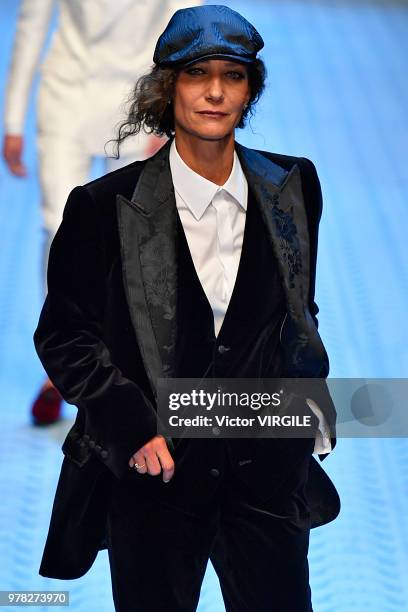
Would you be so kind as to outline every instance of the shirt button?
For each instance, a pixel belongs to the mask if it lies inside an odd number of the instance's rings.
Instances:
[[[210,469],[210,474],[214,477],[219,477],[220,473],[218,469],[217,468],[214,468]]]
[[[222,354],[230,350],[230,347],[227,347],[223,345],[219,345],[217,351],[218,349],[218,353]]]

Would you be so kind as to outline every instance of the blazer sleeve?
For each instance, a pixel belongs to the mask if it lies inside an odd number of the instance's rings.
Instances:
[[[70,194],[64,209],[62,222],[51,245],[47,273],[48,291],[33,338],[37,353],[49,377],[66,402],[76,405],[84,414],[86,434],[104,450],[99,456],[117,477],[121,478],[128,469],[129,457],[157,433],[156,412],[152,404],[136,383],[122,375],[121,371],[112,363],[109,351],[103,340],[103,323],[105,299],[106,266],[103,237],[96,204],[85,187],[76,187]]]

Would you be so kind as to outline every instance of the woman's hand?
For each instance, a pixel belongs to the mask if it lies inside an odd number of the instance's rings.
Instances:
[[[154,476],[160,474],[163,467],[163,481],[168,483],[174,474],[175,465],[172,457],[168,449],[165,438],[161,435],[157,435],[148,442],[135,453],[132,456],[129,461],[129,467],[134,468],[135,462],[144,467],[136,468],[139,474],[147,474]]]
[[[26,176],[27,172],[26,167],[23,162],[22,158],[24,147],[24,141],[22,136],[17,135],[5,134],[3,142],[3,157],[11,173],[16,176],[21,177]]]

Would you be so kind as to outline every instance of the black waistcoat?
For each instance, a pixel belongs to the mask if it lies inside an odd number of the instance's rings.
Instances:
[[[286,301],[272,247],[255,197],[249,187],[245,228],[238,272],[229,304],[219,334],[215,337],[213,312],[196,272],[181,221],[177,214],[178,268],[177,336],[175,371],[175,378],[272,378],[281,376],[282,364],[282,352],[279,338],[281,326],[286,312]],[[259,440],[247,438],[227,439],[195,439],[194,446],[202,464],[204,455],[217,464],[221,463],[220,457],[227,451],[231,465],[238,469],[239,476],[250,484],[256,479],[250,465],[246,464],[245,468],[238,468],[242,460],[252,460],[260,451]],[[285,473],[280,462],[283,455],[279,453],[273,462],[279,474],[274,474],[277,481]],[[268,449],[268,461],[272,460]]]
[[[233,291],[223,323],[217,338],[215,337],[213,312],[197,275],[192,259],[181,221],[178,215],[178,271],[177,340],[175,378],[200,378],[204,375],[219,378],[245,378],[280,377],[282,359],[279,339],[280,329],[286,310],[286,303],[277,265],[257,203],[249,187],[245,227],[240,262]]]

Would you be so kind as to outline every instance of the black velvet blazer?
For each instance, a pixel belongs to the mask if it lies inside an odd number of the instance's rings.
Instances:
[[[176,207],[169,163],[170,141],[148,161],[135,162],[71,192],[64,210],[63,219],[51,246],[48,267],[48,292],[34,336],[35,347],[46,372],[65,400],[78,408],[77,418],[63,445],[64,458],[55,498],[50,526],[40,571],[45,577],[76,578],[88,571],[102,545],[109,497],[114,481],[126,473],[130,456],[157,433],[155,404],[157,378],[172,375],[176,347],[175,310],[177,302],[176,227]],[[271,244],[271,255],[277,260],[287,303],[287,312],[281,334],[286,376],[326,378],[329,371],[328,357],[318,332],[317,306],[314,300],[318,231],[322,208],[320,183],[313,163],[307,159],[248,149],[236,143],[237,154],[260,209]],[[312,527],[332,521],[339,512],[338,495],[329,478],[312,456],[310,467],[309,505],[312,511]],[[330,426],[332,448],[336,443],[335,425],[336,413],[325,384],[317,400]]]

